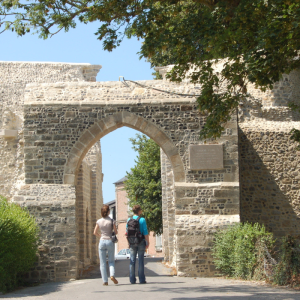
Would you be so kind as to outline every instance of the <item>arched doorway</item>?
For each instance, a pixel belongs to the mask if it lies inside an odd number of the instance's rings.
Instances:
[[[76,277],[77,269],[76,218],[75,214],[76,200],[75,185],[79,175],[80,166],[85,155],[100,138],[119,127],[128,126],[148,135],[162,148],[169,165],[166,169],[166,179],[174,189],[166,187],[167,205],[170,216],[168,223],[169,233],[169,242],[175,245],[170,251],[170,260],[174,261],[179,275],[186,276],[211,276],[216,273],[212,260],[211,249],[214,231],[221,226],[225,226],[239,221],[239,181],[237,119],[233,117],[220,139],[204,143],[199,137],[201,129],[206,120],[205,116],[199,113],[194,97],[168,95],[152,90],[128,87],[118,82],[80,82],[57,84],[35,84],[26,90],[24,109],[24,153],[25,183],[15,195],[15,201],[28,207],[30,211],[37,219],[42,229],[40,236],[42,243],[38,264],[31,275],[45,281],[54,280],[58,281]],[[197,93],[197,87],[188,83],[179,85],[158,80],[151,82],[151,86],[156,87]],[[220,152],[211,151],[217,143]],[[196,153],[190,150],[196,146]]]
[[[132,114],[122,112],[99,121],[86,131],[82,135],[74,146],[67,161],[65,169],[69,174],[65,175],[64,179],[74,178],[76,189],[76,201],[77,227],[78,251],[79,255],[78,260],[78,271],[80,275],[84,269],[88,267],[88,264],[97,262],[97,257],[94,252],[96,248],[96,238],[85,235],[86,231],[83,227],[85,226],[91,228],[99,216],[99,210],[102,203],[95,198],[91,199],[91,193],[95,193],[99,195],[99,190],[97,193],[97,184],[92,188],[86,179],[87,186],[84,186],[84,178],[90,176],[88,170],[84,170],[86,165],[83,159],[89,151],[101,138],[120,127],[125,126],[141,131],[146,134],[156,142],[161,148],[161,159],[164,172],[164,182],[163,186],[164,200],[162,204],[164,213],[164,235],[165,261],[175,265],[174,254],[176,239],[174,238],[175,232],[174,228],[175,222],[174,183],[175,172],[177,179],[184,177],[184,174],[179,174],[183,167],[182,163],[176,148],[168,137],[158,128],[150,122],[143,119]],[[91,216],[88,224],[88,211]],[[87,248],[88,244],[92,247],[89,251]],[[80,152],[78,147],[83,147]],[[92,261],[89,256],[94,258]],[[101,177],[102,173],[97,175]],[[83,214],[86,210],[86,216]]]

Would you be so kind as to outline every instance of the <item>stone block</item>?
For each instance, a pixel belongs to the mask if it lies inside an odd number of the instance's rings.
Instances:
[[[213,196],[217,198],[234,198],[239,197],[239,190],[235,189],[214,189],[213,192]]]
[[[66,140],[66,135],[53,135],[53,140],[57,140],[55,141],[62,140]]]
[[[157,134],[158,134],[159,130],[159,128],[153,124],[149,122],[148,123],[147,125],[143,131],[143,132],[151,138],[154,139]]]
[[[53,158],[53,165],[59,166],[64,165],[65,165],[66,161],[66,159],[62,158]]]
[[[101,134],[102,130],[98,125],[97,123],[95,124],[91,127],[89,128],[89,132],[95,137],[97,137],[99,134],[100,132]]]
[[[87,129],[81,136],[79,139],[79,142],[86,146],[88,146],[90,142],[94,139],[94,137]]]
[[[46,172],[42,172],[40,173],[39,174],[39,178],[42,179],[48,179],[48,173]]]
[[[145,121],[144,120],[142,117],[138,117],[134,120],[136,120],[136,122],[134,126],[136,127],[134,128],[140,128],[141,124]]]
[[[177,155],[178,154],[178,150],[172,142],[173,141],[169,140],[167,141],[162,145],[161,146],[161,147],[167,156],[170,157],[174,155]]]
[[[192,111],[193,109],[194,108],[190,105],[181,105],[180,110],[183,111]]]
[[[38,172],[27,172],[25,176],[26,176],[26,180],[27,178],[30,179],[35,179],[39,178]]]
[[[75,111],[66,111],[65,114],[65,118],[74,118],[75,116]]]
[[[45,142],[43,141],[36,141],[35,140],[34,145],[38,147],[42,147],[45,146]]]
[[[168,142],[171,142],[169,138],[161,131],[158,131],[156,135],[153,138],[153,139],[158,145],[162,147],[164,145]]]
[[[55,172],[57,168],[52,166],[45,166],[44,170],[46,171]]]
[[[62,232],[54,232],[52,235],[53,238],[60,238],[64,237],[64,233]]]
[[[196,260],[192,260],[191,263],[194,264],[207,264],[207,260],[203,259],[194,259]]]
[[[63,178],[63,183],[66,184],[71,184],[71,185],[75,184],[75,175],[73,174],[65,174]]]
[[[69,261],[63,260],[58,260],[60,261],[55,261],[55,267],[68,267],[69,265]]]
[[[106,131],[107,129],[106,125],[103,120],[100,121],[96,124],[103,130],[101,131]]]
[[[117,123],[117,119],[116,115],[110,115],[108,116],[103,120],[105,124],[106,128],[108,128],[108,129],[113,127],[114,128],[116,127]],[[118,114],[119,118],[120,121],[122,119],[122,115],[120,114]]]
[[[177,167],[182,165],[182,161],[180,156],[177,154],[174,155],[170,157],[169,158],[173,168],[173,170],[177,168]]]
[[[40,163],[39,160],[31,159],[33,160],[29,159],[31,160],[25,160],[25,165],[28,166],[34,166],[39,164]]]

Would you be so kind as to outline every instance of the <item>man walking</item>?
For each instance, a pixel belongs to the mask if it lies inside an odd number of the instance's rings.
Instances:
[[[126,228],[127,230],[127,235],[129,244],[130,254],[130,264],[129,269],[130,273],[129,277],[131,284],[136,284],[135,270],[135,266],[137,254],[138,254],[138,275],[140,284],[145,284],[146,280],[144,270],[144,255],[145,251],[149,246],[149,237],[145,218],[140,217],[143,212],[140,205],[136,205],[132,208],[134,216],[128,219]],[[132,237],[134,231],[136,231],[133,238]],[[136,226],[136,229],[133,227]]]

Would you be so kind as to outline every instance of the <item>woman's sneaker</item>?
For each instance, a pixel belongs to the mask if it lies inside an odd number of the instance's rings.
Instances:
[[[113,284],[118,284],[118,282],[114,276],[111,276],[110,279],[115,283]]]

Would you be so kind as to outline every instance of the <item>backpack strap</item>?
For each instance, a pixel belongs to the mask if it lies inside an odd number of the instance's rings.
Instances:
[[[111,218],[112,227],[112,231],[114,231],[113,225],[113,221],[115,221]]]
[[[136,219],[138,222],[138,230],[137,230],[139,234],[140,232],[139,222],[140,218],[139,215],[137,219]]]

